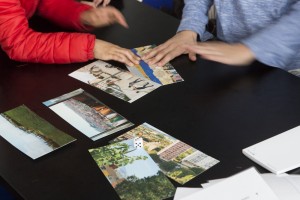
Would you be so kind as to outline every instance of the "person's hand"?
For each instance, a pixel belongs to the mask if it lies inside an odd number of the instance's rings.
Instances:
[[[197,33],[196,33],[192,31],[183,31],[178,33],[173,37],[164,43],[158,46],[149,52],[145,54],[142,58],[144,60],[150,65],[156,65],[161,67],[171,60],[178,56],[182,54],[189,54],[189,58],[194,61],[196,60],[196,56],[193,52],[189,52],[187,48],[189,45],[193,45],[197,44]]]
[[[105,41],[96,39],[95,45],[94,48],[94,56],[96,59],[107,60],[112,60],[124,63],[125,64],[131,66],[138,65],[139,63],[140,58],[133,53],[133,52],[128,49],[126,49]]]
[[[121,13],[120,11],[113,7],[109,6],[106,7],[94,8],[88,10],[81,13],[80,18],[81,22],[85,25],[95,27],[101,27],[110,25],[115,23],[119,23],[121,25],[126,28],[128,28],[128,25],[124,17]]]
[[[89,5],[95,8],[97,8],[102,2],[102,6],[104,6],[104,7],[108,5],[110,2],[110,0],[93,0],[93,2],[85,1],[81,1],[81,3]]]
[[[205,59],[222,63],[230,65],[248,65],[255,60],[255,56],[250,49],[246,46],[240,43],[230,44],[222,42],[219,42],[214,41],[210,42],[205,42],[197,43],[196,45],[192,45],[188,47],[188,50],[195,53],[200,55],[203,59]]]

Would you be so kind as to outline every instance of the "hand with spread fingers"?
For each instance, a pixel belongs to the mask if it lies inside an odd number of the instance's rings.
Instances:
[[[112,60],[124,63],[125,64],[131,66],[139,64],[139,62],[140,58],[133,53],[133,52],[128,49],[126,49],[108,42],[102,40],[96,39],[94,49],[94,56],[96,59],[107,60]]]
[[[81,22],[85,25],[95,27],[101,27],[106,26],[117,23],[126,28],[128,28],[128,25],[124,17],[120,11],[113,7],[109,6],[105,7],[94,8],[90,9],[81,13],[80,18]]]
[[[241,66],[248,65],[255,60],[255,56],[249,48],[241,43],[229,44],[230,43],[211,41],[209,42],[200,42],[195,45],[189,45],[188,50],[196,54],[198,54],[204,59],[205,59],[226,64],[231,65]]]
[[[149,52],[145,54],[142,58],[144,60],[150,65],[156,65],[161,67],[174,58],[183,54],[189,54],[189,58],[194,61],[195,59],[196,61],[196,56],[194,52],[191,52],[186,48],[190,45],[196,45],[197,43],[197,35],[195,32],[191,31],[181,31],[164,43],[158,46]]]

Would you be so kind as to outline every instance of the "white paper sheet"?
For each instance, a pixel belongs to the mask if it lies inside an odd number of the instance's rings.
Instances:
[[[300,155],[299,157],[300,147],[299,143],[300,139],[300,126],[289,130],[273,137],[251,146],[242,150],[242,151],[247,157],[274,173],[278,174],[283,173],[296,168],[300,166]]]
[[[199,191],[203,189],[201,188],[192,188],[182,187],[178,187],[176,190],[176,192],[173,200],[179,200],[185,197],[186,196],[190,195]]]
[[[279,199],[265,182],[259,174],[253,167],[249,169],[244,171],[221,181],[211,186],[193,193],[187,196],[181,198],[177,198],[177,200],[193,200],[197,199],[214,200],[220,199],[225,200],[279,200]]]
[[[300,175],[291,175],[285,174],[277,175],[270,173],[266,173],[268,174],[261,174],[261,176],[274,192],[280,200],[300,200]],[[205,188],[212,186],[225,179],[216,179],[214,180],[209,180],[208,183],[201,184],[202,187]]]

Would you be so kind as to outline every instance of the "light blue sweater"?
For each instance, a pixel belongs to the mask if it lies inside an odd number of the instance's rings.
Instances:
[[[183,12],[183,16],[178,31],[187,30],[192,30],[199,34],[201,40],[205,41],[213,36],[204,29],[208,21],[208,10],[212,4],[215,4],[217,13],[217,35],[218,39],[231,43],[240,42],[247,46],[255,55],[257,60],[267,65],[277,67],[292,72],[300,77],[300,0],[185,0],[185,6]]]

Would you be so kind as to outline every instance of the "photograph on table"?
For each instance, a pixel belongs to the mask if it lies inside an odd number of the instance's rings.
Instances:
[[[174,196],[175,188],[169,180],[160,170],[156,164],[145,150],[142,148],[135,147],[132,139],[101,147],[89,150],[91,155],[104,175],[116,191],[122,200],[130,200],[134,199],[141,200],[160,200]]]
[[[62,118],[78,130],[94,141],[134,125],[125,118],[97,99],[90,94],[86,92],[82,89],[78,89],[71,92],[47,101],[42,103],[47,106]]]
[[[184,81],[183,79],[174,68],[170,63],[166,63],[165,65],[161,67],[148,65],[145,61],[141,60],[139,64],[139,65],[130,66],[126,66],[130,72],[138,76],[146,78],[155,82],[159,84],[165,85]],[[146,53],[148,52],[156,46],[154,45],[147,45],[149,46],[145,46],[132,49],[130,50],[133,52],[137,55],[141,57],[142,56]]]
[[[143,140],[143,146],[144,148],[158,165],[160,168],[167,176],[181,184],[183,184],[189,181],[218,163],[219,161],[194,148],[183,142],[144,122],[143,124],[121,135],[111,142],[119,142],[125,140],[131,139],[137,137],[141,137]]]
[[[145,78],[139,77],[134,75],[129,72],[102,61],[98,60],[75,71],[68,75],[81,81],[97,88],[116,97],[128,102],[131,103],[158,88],[160,85]]]
[[[25,154],[33,159],[36,159],[51,152],[76,140],[76,139],[65,133],[59,130],[36,114],[24,105],[18,107],[0,114],[0,135],[11,144]]]

